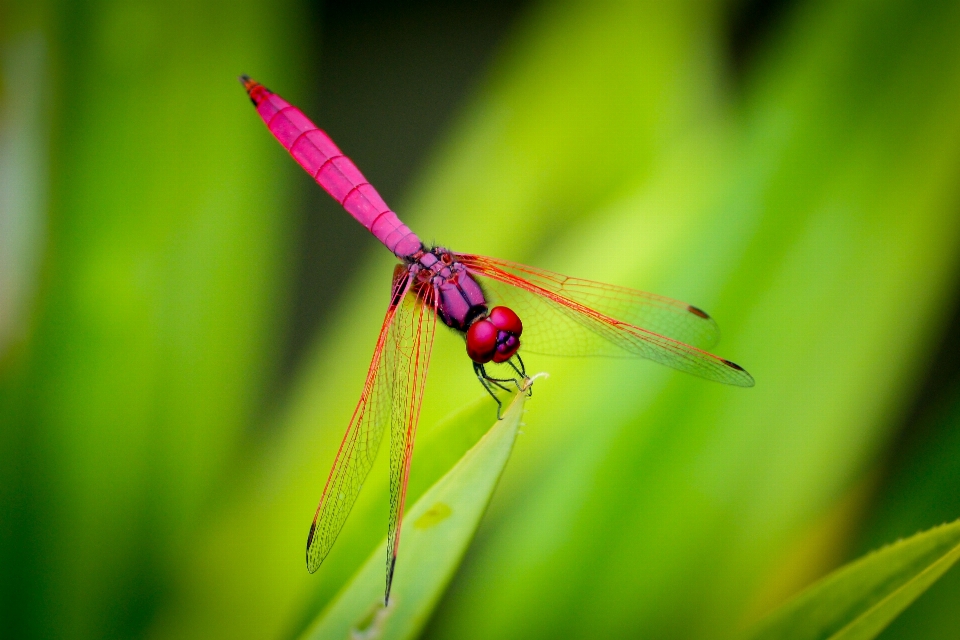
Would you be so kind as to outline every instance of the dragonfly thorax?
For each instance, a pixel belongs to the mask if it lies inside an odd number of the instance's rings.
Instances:
[[[467,352],[471,359],[479,365],[491,362],[500,363],[509,360],[519,349],[522,324],[517,314],[507,307],[499,306],[488,311],[487,302],[482,289],[466,267],[449,251],[441,247],[434,247],[417,255],[412,267],[418,271],[417,277],[423,280],[430,280],[437,294],[437,315],[447,325],[466,334]]]
[[[482,289],[464,266],[454,258],[452,253],[440,247],[436,247],[417,256],[415,265],[420,271],[418,277],[430,280],[437,294],[437,315],[446,325],[464,333],[479,318],[487,316],[487,303]]]

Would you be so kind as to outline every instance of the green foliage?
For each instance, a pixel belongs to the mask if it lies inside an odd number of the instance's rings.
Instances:
[[[835,572],[780,609],[749,636],[753,640],[812,640],[816,639],[847,640],[868,640],[875,637],[897,616],[946,572],[960,557],[960,520],[893,544]]]
[[[31,238],[43,258],[22,321],[29,324],[3,345],[0,396],[4,466],[12,470],[0,520],[19,523],[4,539],[4,625],[11,636],[88,637],[137,633],[153,613],[141,603],[164,591],[177,570],[172,560],[189,542],[270,385],[285,285],[281,274],[289,235],[285,176],[293,175],[250,121],[249,106],[237,94],[236,69],[259,70],[292,81],[296,74],[284,71],[293,39],[269,28],[283,4],[240,2],[228,7],[188,2],[42,3],[13,3],[3,24],[12,53],[33,42],[38,76],[8,76],[40,85],[37,117],[46,128],[37,138],[47,190],[39,201],[47,210],[8,210],[14,230],[20,217],[38,216],[42,232]],[[4,100],[17,100],[31,86],[4,82]]]
[[[943,381],[943,389],[902,438],[895,449],[884,480],[877,489],[857,544],[857,552],[876,547],[887,541],[908,536],[914,532],[936,523],[947,521],[960,511],[960,496],[955,489],[960,467],[960,386],[956,379]],[[944,636],[943,629],[960,628],[960,610],[956,605],[960,592],[960,572],[954,567],[885,631],[881,637],[885,639],[933,640]],[[956,353],[948,342],[945,353]]]
[[[960,185],[960,4],[901,0],[797,1],[776,19],[738,68],[730,61],[731,22],[749,3],[572,0],[535,6],[514,30],[397,210],[418,233],[459,251],[483,253],[688,300],[712,313],[724,332],[717,352],[745,366],[758,381],[753,390],[725,388],[637,361],[527,358],[528,369],[553,376],[528,402],[527,426],[449,589],[436,580],[422,606],[440,598],[421,635],[458,638],[607,637],[708,638],[735,636],[845,560],[845,549],[864,551],[956,517],[951,460],[960,459],[953,410],[944,410],[943,430],[879,483],[957,288]],[[370,263],[330,264],[350,285],[290,379],[275,375],[297,238],[289,231],[300,171],[264,130],[233,78],[245,71],[305,107],[306,9],[298,3],[233,3],[9,3],[1,6],[0,157],[0,442],[0,619],[18,637],[276,638],[298,636],[365,570],[386,528],[387,460],[383,450],[336,545],[317,575],[306,574],[302,553],[309,522],[362,383],[387,298],[392,258],[369,238]],[[476,384],[458,337],[441,331],[436,342],[411,472],[409,504],[421,497],[482,437],[495,412]],[[949,597],[928,600],[955,572],[925,595],[928,638],[950,632]],[[856,565],[896,573],[893,551],[920,547],[897,545]],[[460,547],[443,547],[436,557],[455,562]],[[413,593],[397,582],[397,603]]]
[[[397,561],[393,595],[387,608],[383,606],[385,541],[376,548],[369,558],[302,637],[317,639],[347,637],[353,633],[365,638],[413,638],[424,625],[470,542],[510,455],[523,411],[525,395],[519,394],[500,419],[480,441],[463,455],[458,462],[423,495],[405,516],[406,525],[402,534],[403,552]]]

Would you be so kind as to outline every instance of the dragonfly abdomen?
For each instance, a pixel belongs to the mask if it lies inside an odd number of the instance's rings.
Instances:
[[[271,132],[309,174],[356,219],[395,254],[402,259],[412,257],[423,249],[421,241],[396,215],[348,157],[343,154],[329,136],[315,125],[298,109],[250,78],[241,76],[242,81],[259,114]]]

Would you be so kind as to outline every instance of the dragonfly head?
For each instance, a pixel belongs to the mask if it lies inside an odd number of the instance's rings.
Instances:
[[[473,361],[480,364],[484,364],[488,362],[501,363],[510,359],[518,350],[520,346],[520,336],[522,332],[522,322],[515,312],[506,307],[499,306],[492,309],[488,315],[473,322],[467,332],[466,336],[467,350],[468,354]]]

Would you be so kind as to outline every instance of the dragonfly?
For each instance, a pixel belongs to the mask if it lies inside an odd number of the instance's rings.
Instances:
[[[385,606],[389,601],[399,547],[406,490],[430,356],[438,320],[464,338],[466,351],[479,382],[501,408],[498,392],[533,389],[519,351],[546,355],[635,357],[647,359],[712,381],[742,387],[754,386],[753,377],[740,365],[707,352],[720,338],[717,323],[699,307],[642,291],[576,278],[497,258],[455,252],[440,246],[427,246],[410,230],[325,132],[313,124],[303,112],[245,74],[239,78],[255,108],[271,133],[316,182],[399,259],[393,274],[389,302],[358,403],[351,418],[324,487],[307,537],[306,562],[310,574],[317,570],[334,545],[376,457],[386,425],[390,425],[390,508],[387,537]]]

